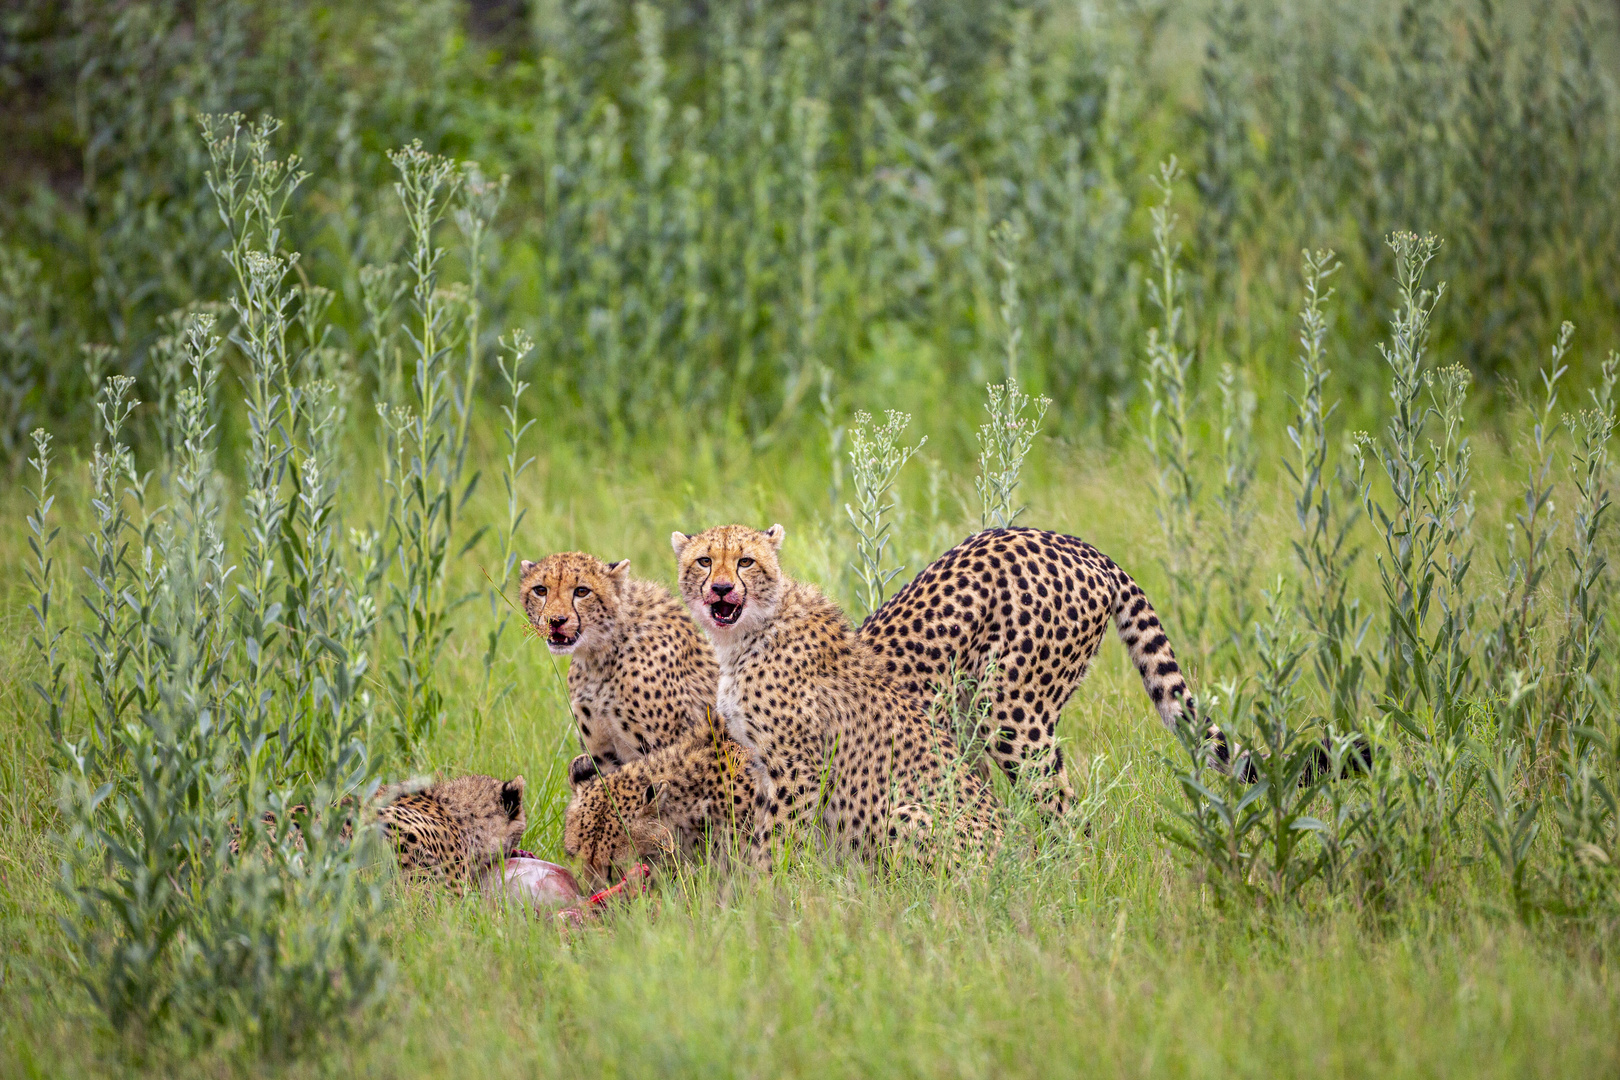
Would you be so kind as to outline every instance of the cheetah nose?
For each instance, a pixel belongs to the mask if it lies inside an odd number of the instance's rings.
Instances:
[[[554,616],[549,618],[549,624],[554,629],[560,629],[568,622],[568,616]]]
[[[714,594],[719,597],[724,598],[733,590],[734,586],[730,584],[713,584],[711,588]]]

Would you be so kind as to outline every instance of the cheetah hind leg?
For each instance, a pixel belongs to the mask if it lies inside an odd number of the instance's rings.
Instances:
[[[1044,819],[1062,818],[1075,802],[1075,791],[1067,773],[1066,764],[1055,740],[1023,749],[1027,755],[1020,758],[994,756],[995,763],[1002,768],[1013,788],[1031,803]]]
[[[891,865],[912,867],[926,871],[942,869],[953,873],[981,864],[983,859],[1000,846],[1000,830],[993,827],[987,832],[972,828],[969,822],[949,813],[943,822],[937,821],[933,813],[917,803],[901,803],[892,808],[888,833],[888,852]]]

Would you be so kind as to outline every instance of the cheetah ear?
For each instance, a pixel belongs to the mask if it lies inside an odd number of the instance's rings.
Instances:
[[[684,550],[691,538],[687,535],[679,531],[674,531],[671,535],[671,542],[673,551],[677,558],[681,556]]]
[[[772,525],[769,529],[764,532],[764,535],[771,544],[774,549],[779,551],[785,536],[785,528],[779,523]]]
[[[599,775],[596,764],[589,755],[581,754],[570,763],[567,779],[571,792],[576,792],[583,784],[597,779]]]
[[[520,565],[521,575],[526,576],[530,573],[537,567],[538,563],[528,560],[521,560]]]
[[[630,559],[622,559],[616,562],[608,564],[607,569],[609,575],[621,583],[628,579],[628,572],[630,565]]]
[[[650,782],[646,785],[643,795],[644,807],[655,808],[660,798],[664,787],[664,782]]]
[[[502,806],[510,820],[515,820],[522,812],[522,802],[525,783],[524,779],[521,775],[505,782],[502,786],[500,795]]]

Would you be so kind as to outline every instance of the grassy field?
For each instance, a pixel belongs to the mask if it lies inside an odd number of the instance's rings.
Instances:
[[[1551,923],[1527,930],[1510,915],[1497,868],[1482,856],[1436,888],[1379,917],[1327,899],[1277,911],[1215,905],[1201,875],[1154,833],[1175,794],[1166,758],[1176,752],[1114,642],[1066,713],[1060,736],[1094,800],[1090,835],[1058,829],[982,876],[940,882],[815,861],[762,878],[687,867],[662,876],[655,891],[579,934],[426,890],[404,890],[384,919],[397,982],[378,1012],[300,1061],[272,1066],[224,1038],[198,1058],[160,1042],[135,1057],[156,1074],[518,1075],[1604,1075],[1620,1060],[1620,1000],[1608,936]],[[825,479],[792,454],[742,455],[686,448],[622,460],[576,448],[549,455],[521,488],[532,514],[521,543],[525,554],[576,547],[629,558],[642,575],[669,581],[668,528],[722,520],[787,523],[789,571],[841,592],[850,540],[826,510]],[[36,667],[22,641],[22,594],[10,592],[4,806],[4,1072],[9,1075],[94,1075],[130,1069],[129,1047],[105,1033],[73,979],[52,918],[66,909],[52,887],[54,815],[37,711],[21,688]],[[477,723],[459,710],[423,744],[416,767],[528,777],[529,848],[559,856],[564,766],[574,749],[558,664],[513,624],[501,644],[496,680],[514,691]],[[1042,442],[1032,462],[1029,521],[1089,538],[1162,592],[1148,468],[1139,454]],[[899,533],[910,560],[964,531],[960,483],[949,484],[936,517],[919,483],[908,484]],[[479,699],[483,673],[476,636],[486,618],[480,600],[443,660],[451,702]],[[1260,535],[1287,529],[1274,475],[1262,482]],[[1257,544],[1263,575],[1284,562],[1277,544]],[[467,585],[480,581],[480,559],[469,555],[455,569]],[[1486,447],[1484,475],[1499,481],[1505,470]],[[1500,504],[1500,492],[1481,490],[1481,519]]]

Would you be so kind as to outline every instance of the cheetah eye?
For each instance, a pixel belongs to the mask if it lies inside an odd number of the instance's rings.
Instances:
[[[699,557],[695,562],[701,567],[708,568],[711,564],[711,558],[704,556],[706,557]]]
[[[738,560],[738,567],[747,567],[753,565],[755,561],[753,558],[747,557],[743,557]]]
[[[577,587],[574,591],[575,597],[584,597],[590,594],[591,590],[587,587],[582,585]]]
[[[531,590],[532,594],[538,597],[544,597],[548,591],[544,585],[536,585]]]

